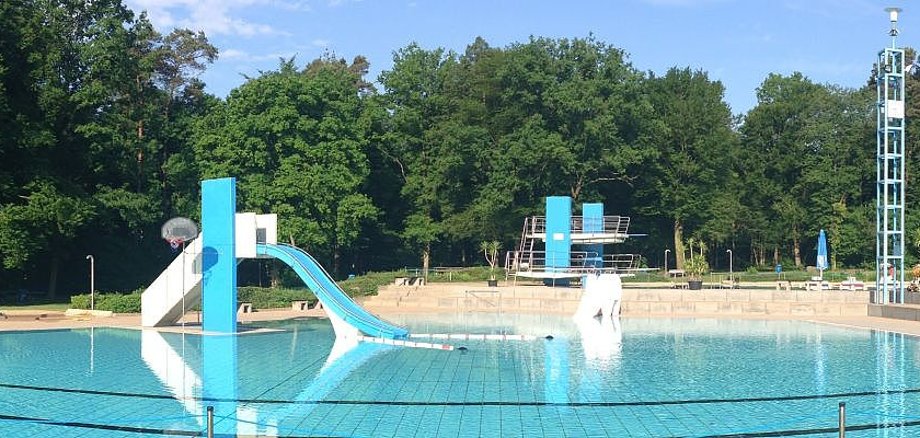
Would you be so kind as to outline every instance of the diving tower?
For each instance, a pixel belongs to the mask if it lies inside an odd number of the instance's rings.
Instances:
[[[506,253],[505,266],[509,276],[535,279],[556,280],[579,278],[589,273],[606,274],[632,275],[639,270],[640,255],[634,254],[605,254],[605,245],[624,243],[628,239],[639,235],[629,234],[630,218],[625,216],[603,214],[603,203],[583,203],[581,216],[571,216],[571,198],[563,196],[546,198],[546,216],[525,217],[518,249]]]

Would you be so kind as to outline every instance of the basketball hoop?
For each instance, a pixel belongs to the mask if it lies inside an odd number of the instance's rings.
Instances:
[[[183,217],[176,217],[167,221],[161,228],[161,237],[169,243],[170,247],[174,250],[178,249],[182,244],[197,237],[198,235],[198,228],[195,222],[190,219]]]

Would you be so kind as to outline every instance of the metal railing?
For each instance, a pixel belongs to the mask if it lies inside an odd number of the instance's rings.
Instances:
[[[634,254],[611,254],[600,257],[596,252],[580,251],[572,251],[567,256],[563,253],[548,253],[544,251],[530,251],[524,252],[510,251],[506,253],[504,266],[511,276],[522,273],[566,273],[579,274],[600,272],[613,273],[624,273],[638,270],[641,256]]]
[[[593,233],[616,234],[624,235],[628,233],[630,222],[630,218],[626,216],[611,215],[613,216],[604,216],[598,219],[590,219],[586,220],[582,217],[578,216],[571,217],[570,224],[570,231],[573,233]],[[525,234],[531,235],[542,234],[546,233],[547,220],[545,216],[533,216],[525,218],[524,228]]]

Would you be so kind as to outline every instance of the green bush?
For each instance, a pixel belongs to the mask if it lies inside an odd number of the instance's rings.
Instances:
[[[90,294],[82,294],[80,295],[75,295],[71,296],[71,307],[75,309],[90,309]]]
[[[273,288],[251,287],[240,287],[238,290],[238,301],[243,302],[250,302],[255,309],[290,308],[292,301],[307,301],[312,304],[318,300],[315,296],[308,288]]]
[[[349,295],[353,297],[362,296],[376,295],[380,286],[392,284],[397,277],[401,277],[409,275],[404,271],[393,271],[391,272],[370,272],[366,274],[338,282],[339,286]]]
[[[141,310],[141,291],[139,290],[127,294],[119,293],[99,293],[95,294],[95,309],[100,310],[111,311],[117,313],[139,313]],[[91,303],[89,294],[71,296],[71,306],[76,309],[90,309]]]

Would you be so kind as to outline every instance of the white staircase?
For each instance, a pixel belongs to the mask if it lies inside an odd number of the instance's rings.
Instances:
[[[173,261],[142,294],[142,326],[151,327],[170,325],[179,320],[184,313],[183,304],[188,307],[198,303],[201,296],[201,290],[200,285],[202,276],[201,261],[201,235],[199,237],[187,243],[185,247]]]

